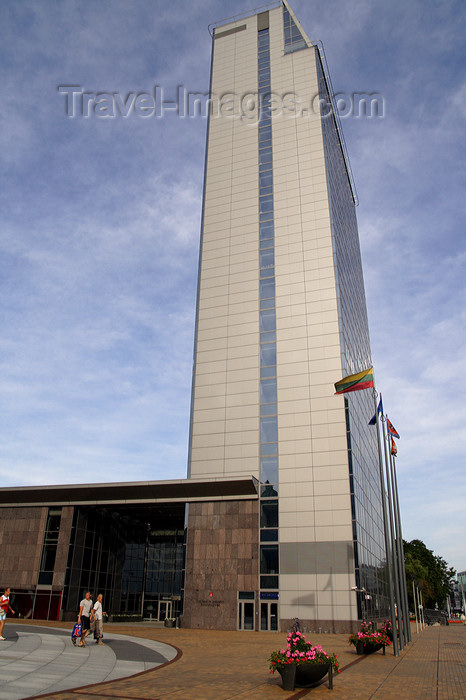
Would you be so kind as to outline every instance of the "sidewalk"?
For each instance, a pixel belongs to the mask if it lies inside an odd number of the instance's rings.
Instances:
[[[85,647],[79,648],[72,645],[69,630],[65,628],[13,623],[9,620],[5,631],[6,639],[0,641],[0,700],[19,700],[29,696],[68,690],[85,684],[95,684],[127,677],[163,665],[177,656],[177,651],[171,646],[156,641],[109,633],[105,635],[105,646],[97,646],[92,638]]]
[[[97,684],[90,687],[41,696],[58,700],[106,700],[110,698],[144,700],[263,700],[295,700],[306,696],[331,698],[397,700],[466,699],[466,626],[430,627],[417,635],[413,629],[413,642],[395,658],[390,646],[385,656],[379,653],[366,657],[358,657],[353,648],[346,644],[346,635],[323,634],[307,635],[312,644],[320,644],[328,651],[337,653],[343,672],[334,677],[334,689],[330,692],[326,683],[311,690],[297,690],[293,693],[282,691],[280,677],[269,675],[267,659],[272,650],[281,646],[286,638],[285,634],[230,632],[156,628],[143,625],[128,625],[108,624],[105,628],[108,634],[123,634],[135,638],[155,640],[178,648],[183,653],[178,659],[160,667],[129,678]]]

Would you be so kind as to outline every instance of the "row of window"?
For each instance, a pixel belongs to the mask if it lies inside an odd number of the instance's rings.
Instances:
[[[277,411],[276,344],[275,278],[274,257],[274,220],[272,132],[271,120],[269,30],[265,29],[258,33],[258,70],[260,109],[258,126],[259,132],[259,223],[260,337],[260,468],[261,491],[260,496],[260,589],[278,589],[279,558],[278,547],[278,438]]]

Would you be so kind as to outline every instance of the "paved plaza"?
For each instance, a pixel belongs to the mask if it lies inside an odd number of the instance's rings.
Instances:
[[[330,698],[397,700],[466,699],[466,627],[458,625],[428,627],[417,635],[413,626],[413,642],[395,658],[390,647],[385,656],[379,653],[366,657],[358,657],[346,641],[347,635],[323,634],[306,634],[312,643],[322,645],[327,651],[337,653],[343,672],[334,677],[334,690],[329,690],[326,682],[314,688],[289,692],[283,690],[279,676],[269,674],[267,659],[271,651],[282,646],[287,635],[271,633],[225,632],[161,628],[147,624],[131,625],[107,624],[104,631],[106,647],[99,647],[91,642],[83,649],[72,647],[66,623],[13,623],[9,620],[5,628],[6,641],[0,645],[0,699],[6,700],[40,696],[60,700],[103,700],[111,698],[121,700],[226,700],[232,698],[236,700],[296,700],[303,697]]]

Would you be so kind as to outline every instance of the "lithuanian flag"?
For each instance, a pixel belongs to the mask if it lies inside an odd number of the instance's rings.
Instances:
[[[356,374],[347,376],[335,384],[335,394],[337,395],[374,387],[373,367]]]

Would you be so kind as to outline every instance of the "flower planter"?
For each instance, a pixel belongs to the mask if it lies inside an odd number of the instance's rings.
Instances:
[[[319,645],[314,646],[306,640],[305,635],[298,631],[293,631],[288,634],[286,645],[279,650],[273,651],[269,659],[269,668],[271,673],[278,671],[281,677],[283,690],[293,691],[295,687],[304,688],[309,688],[317,684],[328,674],[328,687],[333,688],[333,672],[339,673],[339,663],[336,654],[329,654]]]
[[[164,620],[164,625],[165,627],[174,628],[176,623],[177,622],[173,619],[168,619],[168,618]]]
[[[293,691],[295,689],[296,665],[294,664],[289,664],[281,668],[277,669],[281,677],[282,681],[282,686],[284,690],[289,690]]]
[[[328,674],[329,676],[329,689],[333,688],[333,676],[331,663],[318,664],[312,663],[303,663],[301,664],[289,664],[278,670],[282,679],[282,686],[284,690],[289,690],[293,691],[295,687],[300,688],[307,688],[311,687],[317,683]]]
[[[332,665],[329,663],[318,664],[310,663],[304,663],[297,665],[296,670],[295,686],[301,688],[306,688],[310,687],[322,679],[328,674],[329,676],[329,688],[333,688],[333,682]]]
[[[367,644],[362,641],[358,641],[356,645],[356,653],[359,655],[366,655],[374,653],[378,651],[383,648],[383,652],[385,656],[385,646],[382,644]]]

